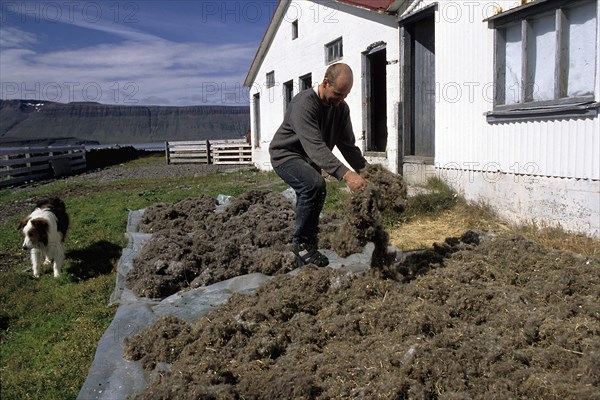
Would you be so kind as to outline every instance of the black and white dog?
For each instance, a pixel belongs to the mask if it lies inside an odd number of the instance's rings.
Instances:
[[[48,263],[53,262],[54,277],[58,277],[65,258],[64,249],[64,242],[69,226],[69,219],[64,202],[58,198],[48,198],[38,202],[33,212],[21,222],[18,229],[22,231],[24,238],[23,249],[30,251],[34,277],[39,277],[41,262]]]

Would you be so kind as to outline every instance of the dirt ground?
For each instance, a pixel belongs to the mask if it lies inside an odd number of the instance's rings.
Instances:
[[[157,297],[257,270],[277,276],[253,294],[234,294],[226,304],[191,325],[172,316],[161,319],[148,329],[126,339],[126,355],[150,371],[154,369],[152,382],[139,397],[146,399],[320,399],[341,398],[422,399],[599,399],[600,387],[600,260],[545,248],[518,235],[471,232],[394,260],[387,252],[387,235],[380,225],[380,214],[395,198],[398,207],[405,207],[405,189],[400,181],[392,197],[383,190],[391,185],[381,183],[351,199],[344,216],[324,215],[320,243],[339,252],[352,252],[366,241],[378,242],[369,272],[361,274],[308,266],[295,276],[283,274],[294,266],[286,246],[293,224],[293,209],[279,193],[253,191],[235,200],[223,213],[213,213],[214,199],[203,198],[172,205],[159,205],[147,210],[143,228],[156,233],[127,280],[138,294]],[[339,247],[333,239],[336,233],[353,237],[353,246]]]

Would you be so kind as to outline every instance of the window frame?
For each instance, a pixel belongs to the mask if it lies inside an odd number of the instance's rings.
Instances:
[[[293,80],[290,80],[283,83],[283,94],[284,112],[286,111],[289,104],[293,98],[294,96],[294,84]]]
[[[292,40],[293,40],[297,39],[299,34],[298,27],[298,19],[292,21],[291,25],[292,29],[292,34],[291,36]]]
[[[534,120],[554,118],[565,118],[597,115],[599,104],[596,100],[596,88],[597,82],[594,82],[591,95],[568,97],[567,79],[569,71],[565,55],[569,50],[565,33],[567,21],[565,10],[573,7],[573,3],[568,0],[538,0],[486,19],[490,28],[494,30],[494,87],[493,111],[485,113],[489,122],[507,122],[515,120]],[[555,37],[554,95],[552,100],[533,100],[532,83],[526,81],[528,68],[527,49],[529,35],[532,35],[532,20],[553,13],[555,25],[554,33]],[[505,104],[506,79],[505,74],[506,63],[504,58],[505,54],[499,50],[506,48],[505,32],[507,27],[520,25],[521,34],[521,81],[519,85],[519,103]],[[596,6],[596,22],[598,18],[598,6]],[[596,0],[586,0],[586,3],[594,3]],[[596,28],[596,44],[599,33]],[[596,64],[596,70],[600,67]]]
[[[299,85],[300,91],[312,88],[313,84],[312,79],[312,73],[308,73],[299,77]],[[307,79],[310,79],[310,85],[307,85]]]
[[[275,86],[275,71],[273,70],[271,71],[266,73],[266,88],[271,88]]]
[[[339,37],[329,42],[324,45],[325,65],[329,65],[334,63],[343,59],[343,37]],[[329,49],[334,49],[333,54],[331,58],[329,58]],[[336,57],[335,49],[339,44],[339,49]]]

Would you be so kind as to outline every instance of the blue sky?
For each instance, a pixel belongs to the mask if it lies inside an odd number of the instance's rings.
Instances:
[[[139,105],[248,105],[248,99],[243,81],[277,4],[277,0],[238,1],[234,0],[133,0],[96,0],[16,1],[0,0],[0,75],[2,99],[26,99],[64,102],[79,101],[95,101],[106,104]]]

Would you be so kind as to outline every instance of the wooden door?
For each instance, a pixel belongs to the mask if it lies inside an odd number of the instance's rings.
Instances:
[[[435,54],[434,27],[434,19],[432,15],[417,22],[411,26],[412,80],[412,97],[411,134],[411,144],[410,155],[424,157],[434,157],[435,151]]]

